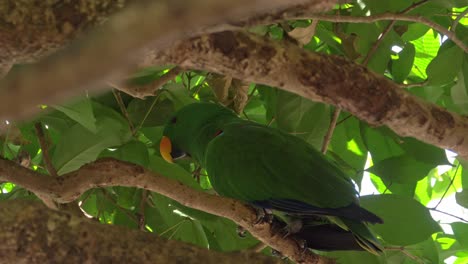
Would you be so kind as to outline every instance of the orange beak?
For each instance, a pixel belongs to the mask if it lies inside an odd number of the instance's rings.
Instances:
[[[160,142],[160,153],[164,160],[165,160],[170,163],[174,163],[171,155],[172,149],[172,144],[169,138],[165,136],[163,136]]]

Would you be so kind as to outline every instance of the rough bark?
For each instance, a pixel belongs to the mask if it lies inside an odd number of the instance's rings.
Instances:
[[[342,57],[309,52],[287,41],[273,41],[246,33],[227,31],[193,38],[189,41],[184,41],[161,52],[149,50],[142,65],[151,65],[165,63],[172,63],[183,67],[211,71],[244,80],[280,88],[300,95],[306,98],[340,107],[372,125],[378,126],[386,125],[401,136],[410,136],[439,147],[453,150],[464,157],[468,157],[468,118],[448,111],[432,103],[423,100],[409,93],[387,78],[369,71],[366,67],[350,61]]]
[[[146,233],[117,226],[105,225],[87,219],[48,209],[38,202],[17,200],[0,202],[1,223],[0,228],[0,255],[3,263],[214,263],[281,263],[280,260],[252,252],[224,253],[212,251],[182,242],[163,239],[154,234]]]
[[[251,16],[268,14],[298,4],[308,3],[312,10],[322,11],[332,6],[335,1],[329,0],[296,0],[292,1],[272,0],[254,0],[223,1],[213,0],[183,1],[151,1],[147,0],[136,3],[123,10],[80,42],[76,42],[55,56],[44,59],[30,68],[16,71],[6,77],[0,84],[0,119],[17,120],[21,118],[29,117],[38,111],[37,104],[44,104],[57,103],[77,94],[85,89],[97,89],[105,87],[104,81],[120,76],[129,69],[133,69],[134,64],[141,58],[141,52],[144,47],[151,44],[161,49],[171,45],[175,41],[203,33],[219,30],[217,26],[234,21],[242,21]]]
[[[310,251],[304,251],[293,238],[284,238],[272,231],[269,223],[257,223],[257,217],[255,211],[250,207],[238,201],[197,191],[179,182],[162,176],[137,165],[113,159],[102,159],[84,166],[78,170],[55,178],[43,175],[18,165],[11,161],[0,159],[0,181],[12,182],[33,192],[38,196],[51,198],[60,203],[65,203],[73,201],[86,191],[93,188],[100,187],[118,186],[137,187],[159,193],[177,201],[186,206],[230,219],[247,230],[255,237],[267,245],[279,251],[284,255],[299,263],[310,263],[317,264],[334,263],[329,259],[315,254]]]
[[[63,47],[70,41],[74,39],[87,30],[105,22],[109,15],[121,9],[129,1],[121,0],[91,0],[69,1],[30,1],[2,0],[0,6],[0,68],[9,68],[12,64],[17,63],[33,62],[55,51],[59,48]]]

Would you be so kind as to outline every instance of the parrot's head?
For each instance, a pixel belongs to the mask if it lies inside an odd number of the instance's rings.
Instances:
[[[181,108],[170,120],[165,127],[160,144],[160,152],[162,157],[168,162],[172,163],[176,160],[187,156],[191,157],[199,162],[203,162],[205,150],[207,145],[215,136],[219,132],[221,124],[230,119],[237,118],[236,114],[223,106],[211,103],[194,103]]]

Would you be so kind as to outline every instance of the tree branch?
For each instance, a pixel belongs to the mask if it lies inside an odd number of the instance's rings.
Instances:
[[[281,260],[248,251],[233,253],[224,253],[212,251],[179,241],[163,239],[154,234],[147,233],[118,226],[107,225],[93,222],[88,219],[49,209],[34,201],[0,201],[0,213],[2,217],[0,229],[0,238],[2,242],[0,246],[0,254],[4,263],[138,263],[200,263],[200,259],[209,264],[226,263],[232,264],[241,263],[282,263]]]
[[[312,100],[334,105],[373,125],[379,126],[386,125],[401,136],[409,136],[439,147],[452,150],[464,157],[468,157],[468,118],[448,111],[438,106],[410,94],[385,77],[371,72],[365,67],[338,56],[308,52],[288,42],[273,42],[268,39],[241,32],[222,32],[199,37],[177,44],[164,51],[149,51],[142,64],[153,65],[172,63],[188,68],[205,70],[231,76],[247,81],[264,84],[283,89]]]
[[[137,187],[156,192],[175,200],[184,205],[190,207],[230,219],[247,230],[254,236],[267,245],[279,251],[286,256],[299,263],[312,263],[316,264],[331,263],[330,259],[315,254],[310,251],[303,251],[292,238],[285,238],[272,232],[269,223],[257,223],[255,211],[250,207],[240,202],[235,200],[196,191],[179,182],[149,171],[140,166],[113,159],[104,159],[85,165],[78,170],[61,176],[57,178],[48,177],[22,167],[8,160],[0,159],[0,180],[12,182],[33,192],[37,195],[47,196],[61,203],[66,203],[74,200],[87,190],[98,187],[120,186]]]
[[[334,109],[334,110],[331,121],[326,134],[324,138],[322,146],[321,151],[323,154],[326,154],[328,146],[332,138],[333,133],[337,123],[337,120],[341,112],[341,108],[338,107]]]
[[[466,53],[468,52],[468,46],[464,44],[464,42],[457,37],[455,33],[440,25],[422,16],[418,16],[401,14],[388,13],[378,14],[379,15],[361,17],[355,16],[346,16],[326,15],[314,14],[302,16],[286,17],[288,19],[309,19],[326,21],[338,23],[375,23],[375,22],[388,20],[393,21],[400,21],[415,22],[419,23],[424,24],[434,29],[454,42],[458,46]]]
[[[58,56],[49,57],[29,68],[11,72],[0,84],[0,120],[16,120],[30,116],[39,111],[36,105],[55,103],[77,94],[85,88],[97,90],[106,86],[102,83],[106,80],[118,79],[122,74],[130,69],[134,69],[134,65],[140,58],[142,49],[147,45],[151,44],[156,48],[161,49],[171,46],[175,41],[199,34],[212,32],[220,29],[217,25],[221,25],[226,22],[237,21],[254,16],[261,16],[296,5],[307,3],[311,10],[320,11],[331,8],[335,1],[331,0],[295,0],[291,1],[273,0],[248,0],[226,1],[211,0],[181,1],[163,0],[159,1],[137,1],[112,18],[85,38],[67,48]]]
[[[451,31],[454,32],[456,31],[456,28],[459,23],[459,22],[462,18],[466,17],[466,16],[468,13],[468,8],[466,8],[463,12],[459,14],[453,22],[451,27]]]

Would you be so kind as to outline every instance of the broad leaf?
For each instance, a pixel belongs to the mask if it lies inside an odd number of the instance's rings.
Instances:
[[[388,243],[402,246],[409,245],[424,241],[434,233],[441,230],[440,226],[433,220],[427,208],[422,205],[413,199],[406,197],[395,195],[382,195],[378,196],[367,196],[361,197],[361,205],[383,219],[384,223],[371,226],[374,231],[378,234]]]
[[[55,105],[54,108],[61,112],[62,112],[75,121],[80,124],[87,129],[94,133],[97,133],[96,120],[94,114],[91,100],[88,98],[84,98],[70,105]]]

